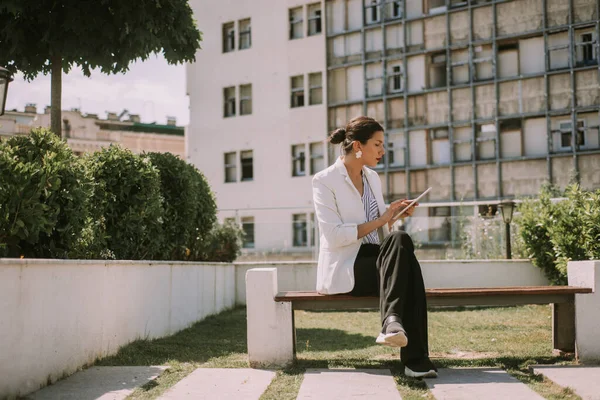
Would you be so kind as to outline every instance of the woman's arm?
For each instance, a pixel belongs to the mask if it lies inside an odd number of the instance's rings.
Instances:
[[[343,223],[341,217],[338,212],[335,197],[331,189],[317,179],[313,178],[312,182],[313,190],[313,199],[317,218],[319,222],[319,226],[323,234],[331,245],[336,247],[347,246],[358,240],[358,225],[355,223]]]

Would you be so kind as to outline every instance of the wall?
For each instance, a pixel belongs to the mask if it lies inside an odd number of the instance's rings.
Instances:
[[[529,260],[459,260],[455,261],[447,260],[420,261],[426,288],[491,287],[514,286],[544,286],[549,284],[540,269],[532,265]],[[316,262],[272,262],[270,263],[235,263],[236,304],[246,304],[245,275],[250,268],[277,268],[279,291],[315,290],[316,280]]]
[[[164,337],[185,328],[197,321],[235,305],[235,272],[232,264],[217,264],[169,263],[134,261],[106,261],[30,260],[0,259],[0,398],[22,396],[72,373],[102,357],[116,353],[121,346],[137,339]]]
[[[327,84],[325,23],[321,34],[306,36],[306,18],[304,18],[304,38],[290,40],[288,10],[293,7],[317,3],[313,1],[290,0],[278,2],[268,0],[242,2],[231,0],[194,1],[190,2],[196,19],[203,32],[202,50],[197,53],[195,63],[187,65],[187,90],[190,96],[190,122],[187,139],[189,160],[204,173],[215,193],[219,209],[301,207],[311,204],[312,196],[310,178],[293,178],[291,172],[291,145],[299,143],[311,143],[324,140],[327,133]],[[253,150],[253,181],[224,183],[224,152]],[[252,84],[252,115],[223,118],[223,88],[238,85]],[[222,24],[247,18],[251,18],[251,48],[222,53]],[[322,72],[323,103],[319,105],[308,105],[308,73]],[[290,77],[304,74],[305,106],[296,108],[290,106]],[[293,212],[289,211],[281,222],[289,221]],[[236,46],[239,39],[236,31]],[[236,99],[239,105],[239,93]]]

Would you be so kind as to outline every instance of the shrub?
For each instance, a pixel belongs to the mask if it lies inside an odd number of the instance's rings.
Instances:
[[[216,205],[214,196],[204,176],[192,165],[170,153],[148,153],[153,165],[160,171],[160,188],[163,199],[164,216],[163,233],[165,242],[164,251],[157,257],[162,259],[179,260],[185,260],[197,241],[205,241],[213,227],[216,220]]]
[[[243,231],[239,225],[232,221],[227,221],[223,224],[216,224],[204,240],[198,240],[190,255],[190,260],[199,261],[232,262],[240,255],[242,245]]]
[[[521,214],[518,218],[517,222],[520,226],[521,235],[534,264],[542,269],[550,281],[555,284],[567,284],[567,265],[568,261],[600,259],[600,190],[594,193],[582,191],[577,184],[572,184],[565,190],[566,199],[555,203],[549,199],[557,194],[547,188],[543,188],[539,200],[529,200],[521,204],[520,208]]]
[[[47,129],[35,129],[27,136],[14,136],[0,143],[0,256],[37,258],[41,257],[58,258],[67,258],[73,250],[88,220],[87,208],[89,200],[93,192],[92,182],[81,159],[74,155],[66,143]]]
[[[97,236],[93,243],[89,256],[96,258],[137,259],[152,259],[162,252],[164,243],[162,232],[163,218],[162,198],[160,194],[160,179],[158,170],[152,164],[148,155],[137,155],[117,145],[111,146],[88,156],[86,159],[97,185],[97,189],[93,198],[91,211],[96,224]]]

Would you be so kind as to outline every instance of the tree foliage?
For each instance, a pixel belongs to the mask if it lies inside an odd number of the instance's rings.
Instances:
[[[53,104],[52,124],[53,130],[60,129],[60,124],[56,125],[56,117],[60,121],[60,72],[68,73],[73,66],[79,66],[88,77],[94,68],[106,74],[124,73],[128,71],[130,63],[138,59],[146,60],[152,53],[162,53],[169,64],[195,61],[195,53],[200,48],[201,34],[196,26],[188,0],[139,0],[133,1],[111,0],[1,0],[0,8],[0,63],[12,72],[21,71],[28,81],[40,74],[53,74],[52,92]]]

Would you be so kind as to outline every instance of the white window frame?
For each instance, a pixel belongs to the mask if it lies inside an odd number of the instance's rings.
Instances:
[[[309,228],[308,215],[305,213],[300,213],[296,214],[292,214],[292,246],[296,248],[308,248],[310,243],[309,232]],[[298,242],[297,233],[301,234]]]
[[[244,151],[240,151],[240,181],[243,182],[249,182],[254,181],[254,159],[253,150],[242,150]],[[248,177],[244,177],[244,160],[251,160],[252,176]],[[245,154],[245,152],[247,156],[248,152],[251,156],[249,159],[248,157],[244,158]]]
[[[325,160],[325,153],[327,150],[324,142],[314,142],[309,144],[310,162],[310,174],[313,175],[320,171],[324,169],[326,165]],[[323,160],[323,168],[319,169],[315,168],[315,163],[321,159]],[[315,150],[316,146],[320,146],[321,152],[320,154],[317,154]]]
[[[297,108],[302,107],[306,105],[305,84],[305,75],[296,75],[291,77],[290,78],[290,92],[291,90],[290,107],[293,108]],[[301,78],[302,82],[301,86],[294,87],[294,78]],[[302,97],[302,104],[299,104],[299,101],[295,101],[295,99],[300,98],[300,93]]]
[[[563,120],[558,122],[558,128],[560,144],[559,149],[562,150],[571,150],[573,141],[572,132],[573,134],[572,127],[572,120]],[[577,119],[577,126],[581,121],[582,125],[583,132],[581,132],[581,136],[583,140],[583,144],[578,145],[576,144],[579,148],[585,148],[587,141],[586,135],[587,131],[586,127],[587,127],[585,119]],[[562,138],[564,134],[571,135],[570,142],[568,146],[563,146]],[[562,128],[562,124],[568,124],[570,128]],[[579,127],[576,128],[576,134],[579,134]]]
[[[235,43],[235,37],[236,37],[235,33],[236,29],[234,20],[230,22],[224,23],[223,22],[221,31],[222,31],[222,53],[228,53],[232,52],[236,50]],[[225,34],[226,30],[229,26],[230,24],[232,29]]]
[[[292,145],[292,177],[301,177],[307,175],[306,160],[306,144],[298,144],[296,145]]]
[[[597,41],[596,32],[592,29],[581,32],[577,32],[577,36],[579,40],[576,43],[576,63],[580,65],[596,65],[598,62],[597,45]],[[592,53],[592,58],[586,62],[584,58],[584,46],[590,46]],[[591,35],[591,42],[587,41],[585,44],[580,44],[583,35]]]
[[[322,33],[323,29],[323,14],[321,6],[321,3],[313,3],[307,5],[307,14],[308,12],[307,21],[307,36],[314,36]],[[315,14],[310,14],[313,10]],[[312,28],[314,23],[314,29]]]
[[[392,65],[392,72],[388,78],[390,81],[389,86],[390,90],[389,88],[390,93],[398,93],[403,92],[404,88],[404,84],[403,79],[404,81],[403,70],[402,65]],[[399,88],[396,88],[396,79],[400,80],[399,81]],[[396,68],[398,68],[398,72],[394,72]]]
[[[309,101],[308,105],[321,105],[323,102],[323,89],[322,72],[315,72],[308,74],[307,80],[309,84]],[[319,84],[311,85],[311,77],[318,76],[319,78]],[[320,101],[315,101],[314,98],[316,96],[316,92],[320,92]]]
[[[252,83],[248,84],[240,85],[239,90],[240,96],[239,102],[239,106],[240,116],[247,115],[251,115],[253,110],[252,95]],[[249,92],[250,92],[249,96],[242,96],[242,92],[243,88],[248,88],[249,86]],[[245,111],[244,109],[249,107],[249,111]]]
[[[224,153],[224,174],[225,172],[224,181],[226,183],[235,183],[238,181],[237,168],[237,152],[228,152]],[[228,180],[228,173],[227,173],[229,169],[233,169],[234,173],[233,174],[233,180]],[[229,155],[233,155],[233,164],[229,164],[227,163],[227,159]]]
[[[243,237],[243,249],[255,249],[255,237],[256,233],[255,228],[255,220],[253,216],[245,216],[241,218],[241,227],[245,234],[247,231],[246,227],[251,227],[252,237],[252,241],[248,241],[247,236]]]
[[[236,106],[236,86],[229,86],[224,88],[223,89],[223,117],[228,118],[235,117],[237,113]],[[233,97],[227,97],[227,91],[233,88]]]
[[[252,45],[251,30],[251,18],[245,18],[247,19],[239,20],[238,23],[238,30],[239,28],[238,36],[239,50],[250,49]],[[248,29],[243,31],[241,27],[243,22],[244,24],[247,20],[248,22]],[[247,47],[243,47],[243,43],[244,43],[247,42]],[[247,36],[247,40],[244,40],[243,36]]]
[[[304,22],[303,16],[304,12],[303,6],[288,8],[289,31],[289,40],[293,40],[300,39],[304,37],[304,26],[303,22]],[[294,12],[300,9],[300,19],[294,19],[293,16]],[[299,36],[294,35],[295,30],[294,28],[296,24],[300,24],[299,32]]]

